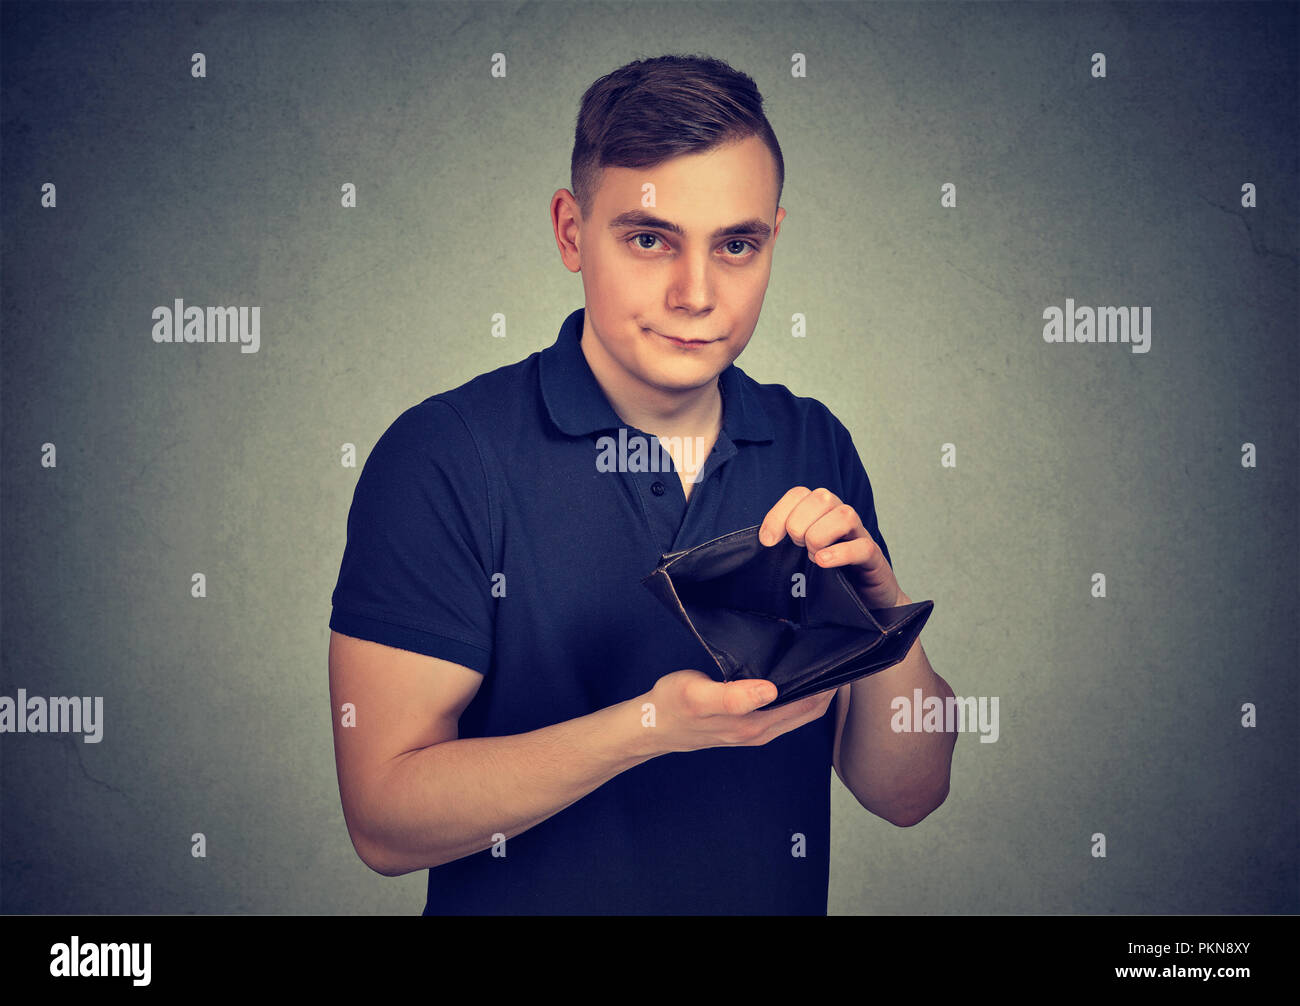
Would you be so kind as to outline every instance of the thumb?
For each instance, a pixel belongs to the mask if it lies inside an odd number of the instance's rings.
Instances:
[[[724,705],[726,712],[737,715],[748,713],[762,707],[776,698],[778,690],[773,683],[764,679],[744,681],[734,681],[725,684]]]

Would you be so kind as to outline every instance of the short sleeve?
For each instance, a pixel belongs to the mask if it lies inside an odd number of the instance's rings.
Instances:
[[[347,539],[332,600],[330,628],[343,634],[455,662],[483,674],[489,669],[493,635],[492,547],[487,484],[482,460],[472,435],[458,411],[447,402],[432,397],[402,413],[382,435],[365,462],[357,482],[347,520]]]
[[[880,548],[892,569],[892,557],[879,527],[871,484],[848,430],[836,419],[834,425],[837,440],[836,449],[843,487],[842,499],[855,509],[867,530]]]

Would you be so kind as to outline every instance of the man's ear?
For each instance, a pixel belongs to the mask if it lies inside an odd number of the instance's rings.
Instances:
[[[581,224],[580,211],[575,198],[569,190],[561,188],[554,193],[550,206],[550,210],[554,234],[563,264],[570,271],[576,273],[581,271],[580,235]]]

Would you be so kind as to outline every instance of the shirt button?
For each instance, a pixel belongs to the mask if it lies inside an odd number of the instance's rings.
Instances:
[[[656,481],[652,484],[651,489],[652,493],[656,496],[661,496],[665,493],[666,489],[665,485],[660,481]]]

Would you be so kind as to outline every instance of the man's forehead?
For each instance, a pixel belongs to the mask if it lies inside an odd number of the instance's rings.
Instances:
[[[714,237],[726,233],[758,233],[766,226],[750,226],[753,222],[765,220],[775,208],[776,171],[767,148],[759,143],[757,150],[739,150],[734,144],[725,149],[727,157],[709,159],[722,148],[674,157],[653,166],[634,168],[606,165],[602,170],[596,198],[597,215],[609,219],[609,226],[648,226],[680,233],[699,230],[711,231]],[[647,207],[644,197],[653,190],[653,202]]]

